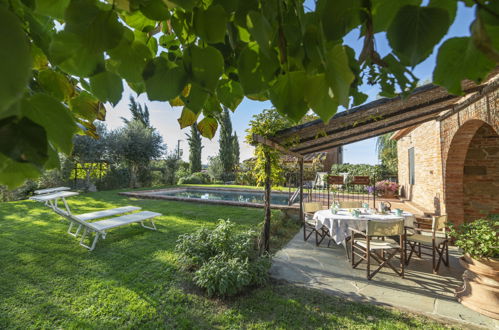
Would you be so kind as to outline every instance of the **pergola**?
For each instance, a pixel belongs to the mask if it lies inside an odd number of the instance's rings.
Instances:
[[[299,125],[277,132],[274,136],[266,137],[254,134],[253,139],[254,143],[268,146],[280,152],[296,157],[299,161],[300,176],[299,185],[301,202],[303,198],[303,157],[310,153],[327,150],[336,147],[374,137],[399,130],[409,128],[433,120],[446,117],[461,110],[484,95],[499,88],[499,79],[489,79],[485,82],[478,85],[470,81],[465,81],[461,83],[464,96],[450,94],[445,88],[431,84],[426,85],[416,88],[410,95],[391,98],[383,98],[337,113],[328,123],[318,120]],[[268,250],[270,221],[270,196],[271,192],[270,173],[271,169],[268,155],[265,168],[266,172],[265,191],[265,216],[264,239],[265,250]],[[300,218],[303,222],[303,205],[300,203]],[[491,78],[497,75],[499,71],[497,70],[488,77]]]

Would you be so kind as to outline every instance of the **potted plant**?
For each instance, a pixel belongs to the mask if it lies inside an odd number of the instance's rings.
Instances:
[[[389,198],[394,198],[398,191],[399,187],[399,185],[395,182],[394,182],[387,180],[382,180],[384,181],[380,181],[376,182],[375,187],[376,191],[379,195],[380,197]]]
[[[450,225],[450,230],[449,235],[455,239],[455,245],[463,250],[464,256],[459,259],[462,266],[466,269],[463,275],[463,286],[456,290],[456,297],[461,303],[469,308],[479,312],[492,318],[499,319],[499,219],[495,218],[480,219],[457,226]]]

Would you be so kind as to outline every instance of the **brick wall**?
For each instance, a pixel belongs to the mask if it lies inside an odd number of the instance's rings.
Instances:
[[[495,132],[499,132],[499,91],[495,91],[483,97],[476,102],[447,118],[441,122],[441,145],[443,164],[445,164],[443,173],[444,179],[444,203],[442,206],[442,211],[449,215],[449,219],[455,223],[460,223],[475,216],[469,213],[472,205],[466,205],[468,215],[465,216],[465,187],[468,195],[470,189],[471,179],[465,182],[465,178],[464,167],[470,145],[476,134],[484,124],[488,124]],[[475,203],[475,206],[483,209],[483,205],[481,206]],[[474,195],[480,195],[476,191]],[[499,143],[498,141],[490,143]]]
[[[464,203],[464,221],[470,221],[491,214],[499,214],[499,136],[489,124],[483,124],[477,131],[470,143],[464,165],[463,187]]]
[[[439,213],[442,196],[442,171],[439,134],[440,130],[438,121],[431,121],[421,125],[400,139],[397,144],[398,160],[398,178],[401,185],[401,192],[403,196],[428,212],[435,213]],[[409,161],[408,150],[413,147],[414,149],[414,158],[415,182],[412,186],[409,182]]]
[[[455,223],[461,223],[466,220],[475,219],[487,213],[499,213],[499,143],[499,139],[490,137],[499,132],[499,91],[495,91],[481,98],[476,102],[441,121],[432,121],[421,125],[400,139],[397,144],[398,148],[399,181],[406,198],[425,210],[434,213],[449,214],[449,220]],[[415,185],[409,185],[409,178],[408,149],[412,147],[415,151]]]

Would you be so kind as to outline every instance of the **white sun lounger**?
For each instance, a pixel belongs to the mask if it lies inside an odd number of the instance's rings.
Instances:
[[[71,189],[68,187],[56,187],[52,188],[49,188],[37,190],[34,191],[34,194],[38,195],[45,194],[53,193],[63,191],[68,191]]]
[[[60,198],[63,202],[67,212],[71,213],[68,205],[65,198],[77,195],[79,194],[77,192],[65,191],[58,191],[60,192],[55,192],[47,194],[41,194],[34,196],[30,197],[30,200],[34,200],[40,202],[42,202],[47,206],[53,209],[59,208],[58,203],[58,202]]]
[[[157,230],[152,219],[162,214],[148,211],[143,211],[136,213],[124,215],[95,222],[87,222],[80,219],[76,216],[67,213],[60,209],[57,208],[53,210],[70,221],[83,227],[84,229],[82,236],[80,240],[80,245],[92,251],[95,247],[99,237],[106,238],[107,230],[118,227],[134,223],[140,223],[142,227],[153,230]],[[92,244],[89,246],[84,243],[85,237],[93,232],[94,234],[94,238]],[[150,221],[151,226],[144,225],[144,221]]]
[[[122,214],[140,210],[141,207],[129,206],[122,207],[104,210],[87,213],[76,215],[72,215],[74,216],[82,221],[90,221],[109,217]],[[68,229],[68,233],[73,236],[77,237],[82,227],[83,226],[79,225],[77,230],[73,234],[72,229],[74,222],[70,220],[70,224]]]

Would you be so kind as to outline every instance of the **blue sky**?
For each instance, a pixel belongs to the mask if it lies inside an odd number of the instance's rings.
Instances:
[[[139,102],[147,104],[150,112],[151,123],[163,137],[169,151],[174,149],[179,139],[181,140],[180,144],[183,151],[183,159],[188,161],[188,147],[185,134],[190,132],[188,128],[181,130],[177,121],[181,111],[181,107],[172,107],[166,102],[148,101],[146,93],[138,97]],[[270,102],[261,102],[245,99],[232,116],[233,126],[239,137],[242,160],[252,157],[253,148],[244,142],[245,131],[253,115],[272,107]],[[378,164],[375,148],[375,139],[369,139],[344,146],[344,163],[355,163]],[[107,103],[108,111],[106,121],[108,127],[113,129],[123,125],[121,117],[130,118],[130,114],[128,109],[129,95],[137,96],[126,85],[122,100],[113,108]],[[449,37],[469,35],[469,26],[473,18],[473,11],[460,2],[455,22],[451,27],[446,38]],[[431,82],[431,76],[436,60],[436,55],[434,52],[430,57],[416,67],[414,72],[421,82]],[[208,156],[214,156],[218,154],[218,134],[211,140],[203,138],[202,162],[207,163]],[[358,39],[358,31],[352,31],[345,40],[345,44],[355,49],[358,54],[362,46],[362,39]],[[377,34],[376,39],[377,50],[382,56],[386,55],[389,49],[387,40],[383,34]],[[363,86],[362,91],[370,96],[367,102],[376,99],[379,91],[375,86]]]

